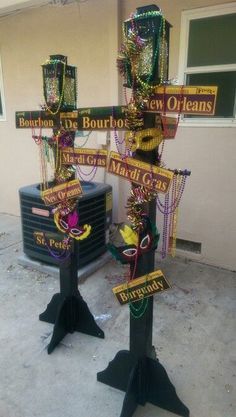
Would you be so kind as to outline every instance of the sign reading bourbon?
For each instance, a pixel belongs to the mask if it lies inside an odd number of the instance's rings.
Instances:
[[[172,171],[165,169],[149,164],[143,162],[129,157],[122,159],[118,153],[114,152],[110,152],[110,157],[108,165],[108,172],[122,177],[128,180],[151,189],[158,192],[165,193],[167,192],[169,188],[174,175]]]
[[[121,305],[123,305],[129,302],[136,302],[153,295],[153,294],[172,288],[164,276],[161,270],[158,270],[138,278],[134,279],[127,283],[125,283],[113,288],[112,290],[115,296]]]
[[[82,188],[79,180],[77,179],[56,186],[46,190],[42,192],[41,196],[44,201],[46,205],[52,205],[57,204],[66,200],[73,198],[75,198],[82,194]]]
[[[107,157],[108,151],[106,150],[99,150],[83,148],[78,148],[64,147],[66,148],[62,148],[62,158],[61,163],[64,165],[77,165],[75,164],[83,165],[87,165],[92,166],[101,167],[105,168],[107,163]]]
[[[114,106],[112,107],[102,107],[84,108],[80,108],[76,111],[70,112],[60,113],[60,120],[61,124],[65,129],[74,130],[111,130],[115,129],[122,130],[127,130],[127,122],[125,117],[125,113],[128,109],[124,106]]]
[[[19,128],[52,128],[59,127],[60,125],[59,115],[52,115],[51,113],[44,111],[18,111],[20,112],[16,112],[16,127]]]

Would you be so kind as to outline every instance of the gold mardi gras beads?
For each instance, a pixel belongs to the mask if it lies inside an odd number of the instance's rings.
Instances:
[[[127,201],[127,206],[126,204],[127,212],[127,216],[131,223],[134,230],[138,230],[137,229],[141,230],[143,226],[143,220],[142,216],[144,211],[142,204],[149,202],[155,198],[156,197],[156,193],[142,186],[137,186],[139,187],[132,187],[130,194],[131,194]]]
[[[125,112],[126,120],[126,124],[128,128],[128,129],[133,130],[139,129],[143,127],[144,121],[143,117],[143,113],[137,106],[133,101],[132,101],[128,104],[127,109]]]
[[[66,180],[70,179],[74,172],[74,168],[69,166],[70,167],[64,166],[60,166],[60,169],[55,172],[55,178],[58,183],[64,182]]]

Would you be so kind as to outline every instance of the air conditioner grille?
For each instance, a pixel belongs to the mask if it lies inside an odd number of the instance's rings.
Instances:
[[[107,194],[111,194],[111,186],[97,183],[90,183],[82,182],[83,194],[79,199],[77,206],[80,225],[87,224],[91,225],[92,229],[91,235],[83,241],[74,241],[75,249],[77,251],[78,269],[87,264],[106,251],[106,230],[111,222],[112,218],[111,208],[107,212],[106,205],[106,198]],[[50,264],[57,264],[59,261],[51,256],[46,246],[40,246],[35,242],[34,232],[52,233],[56,235],[58,240],[62,240],[65,236],[58,231],[54,223],[50,208],[46,206],[40,196],[39,185],[35,184],[31,186],[21,188],[19,192],[20,196],[21,214],[22,223],[23,243],[24,252],[29,256]]]

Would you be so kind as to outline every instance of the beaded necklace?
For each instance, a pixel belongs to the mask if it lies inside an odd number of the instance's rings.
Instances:
[[[142,317],[144,314],[147,308],[148,304],[148,298],[142,298],[142,300],[137,304],[139,304],[137,308],[135,307],[135,303],[131,301],[130,297],[129,296],[129,292],[128,283],[132,281],[135,277],[137,266],[139,254],[139,240],[141,239],[138,239],[137,253],[136,253],[133,271],[131,275],[131,269],[130,272],[130,277],[127,283],[126,293],[129,301],[129,306],[130,312],[133,317],[137,319]],[[147,285],[148,275],[147,273],[146,278],[145,286]],[[139,228],[138,235],[139,235],[140,230]]]
[[[45,239],[46,246],[51,256],[57,260],[57,261],[62,262],[66,260],[71,255],[71,251],[66,249],[61,253],[59,254],[55,251],[52,250],[47,240],[45,233],[43,233],[44,241]],[[63,240],[63,242],[67,245],[69,245],[71,241],[71,238],[69,237]]]

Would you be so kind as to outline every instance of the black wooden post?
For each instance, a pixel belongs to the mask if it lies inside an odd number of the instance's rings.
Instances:
[[[125,391],[126,392],[120,417],[131,417],[139,404],[144,405],[148,402],[184,417],[189,417],[189,410],[181,401],[177,395],[175,389],[168,376],[164,368],[156,357],[155,349],[152,344],[153,312],[153,297],[149,297],[149,301],[146,311],[140,318],[134,318],[130,312],[130,343],[129,350],[122,350],[117,353],[115,357],[109,364],[107,368],[97,374],[97,380],[115,388]],[[141,276],[153,271],[155,268],[155,251],[149,251],[138,259],[135,277]],[[156,224],[156,204],[154,199],[145,208],[148,215],[152,223]],[[152,164],[154,159],[156,160],[156,151],[151,152],[145,152],[145,155],[140,154],[135,156]],[[136,302],[137,308],[139,302]]]
[[[101,338],[104,338],[104,333],[96,323],[86,303],[83,299],[78,289],[77,266],[77,252],[75,251],[70,254],[68,258],[61,263],[60,268],[60,293],[54,294],[44,313],[39,315],[40,320],[54,324],[54,328],[52,337],[48,347],[48,353],[50,354],[67,333],[71,333],[77,331]]]
[[[77,251],[75,250],[76,242],[73,238],[73,247],[68,257],[60,263],[60,293],[55,294],[44,312],[40,314],[39,319],[54,324],[54,328],[52,338],[48,346],[48,353],[51,353],[57,345],[64,337],[69,332],[79,331],[91,335],[104,338],[104,333],[97,325],[87,305],[78,291],[77,264]],[[43,65],[44,92],[46,103],[49,99],[49,107],[51,107],[52,114],[57,114],[60,110],[68,111],[76,109],[76,68],[67,65],[67,57],[60,55],[51,55],[49,62]],[[46,78],[50,80],[53,68],[58,79],[61,101],[58,97],[58,103],[54,104],[50,103],[50,94],[47,98]],[[65,95],[63,89],[63,85],[66,81],[67,77],[71,78],[74,83],[72,94],[73,98],[72,102],[69,104],[65,102]],[[71,131],[71,137],[74,145],[75,132]],[[56,61],[56,71],[53,66]],[[63,82],[63,73],[66,79]],[[73,175],[71,179],[75,177]]]

